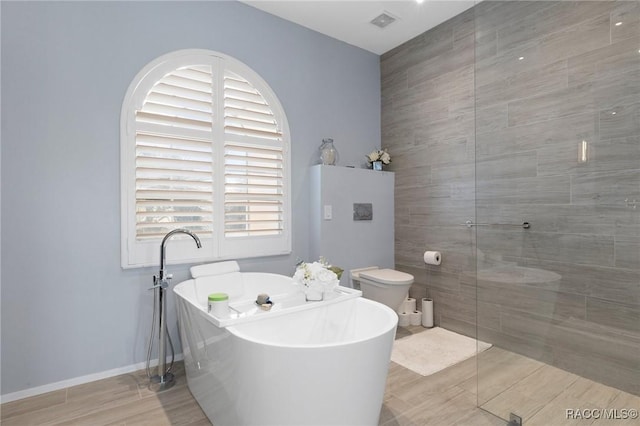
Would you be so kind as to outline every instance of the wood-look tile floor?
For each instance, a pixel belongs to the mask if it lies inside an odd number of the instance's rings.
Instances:
[[[536,425],[552,426],[613,424],[606,420],[574,420],[566,418],[566,409],[611,408],[640,409],[640,398],[507,351],[494,347],[473,358],[429,376],[424,377],[393,362],[390,365],[384,403],[381,411],[380,425],[389,426],[465,425],[474,426],[504,426],[506,422],[477,406],[507,418],[511,410],[523,417],[525,426]],[[1,422],[2,426],[52,425],[211,425],[188,389],[182,363],[176,363],[176,386],[166,391],[157,394],[146,389],[148,383],[144,370],[73,387],[1,405]],[[419,327],[399,328],[397,339],[425,329]],[[637,420],[614,420],[615,425],[637,425]]]

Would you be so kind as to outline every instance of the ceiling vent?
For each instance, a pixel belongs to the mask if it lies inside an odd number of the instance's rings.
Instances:
[[[370,21],[370,23],[382,29],[386,27],[390,24],[397,20],[392,15],[385,11]]]

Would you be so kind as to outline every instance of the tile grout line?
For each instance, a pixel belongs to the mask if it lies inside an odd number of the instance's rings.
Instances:
[[[551,406],[552,402],[559,398],[562,395],[566,392],[568,388],[572,386],[578,379],[580,376],[570,373],[571,374],[575,376],[575,378],[566,386],[550,400],[541,407],[534,411],[527,419],[523,419],[523,424],[525,420],[530,420],[534,417],[543,409],[549,406]]]
[[[522,381],[536,373],[542,368],[548,364],[546,364],[541,362],[540,361],[541,365],[535,369],[529,374],[521,378],[521,379],[514,383],[508,386],[508,387],[498,394],[497,394],[490,399],[486,401],[482,404],[483,406],[487,404],[500,396],[518,384]]]

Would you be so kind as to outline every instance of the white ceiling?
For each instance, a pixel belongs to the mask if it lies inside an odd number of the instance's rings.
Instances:
[[[369,0],[334,1],[330,0],[241,0],[242,2],[254,7],[350,44],[378,54],[382,54],[473,6],[477,2],[473,0],[424,0],[421,4],[414,0],[373,1]],[[371,20],[384,12],[398,19],[383,29],[370,24]]]

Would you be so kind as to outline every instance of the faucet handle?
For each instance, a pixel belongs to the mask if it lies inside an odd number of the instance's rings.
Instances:
[[[153,283],[155,284],[151,287],[147,289],[149,290],[153,290],[157,288],[167,288],[168,286],[168,282],[172,277],[172,275],[167,275],[167,276],[164,280],[160,280],[158,276],[154,274],[153,279]]]

